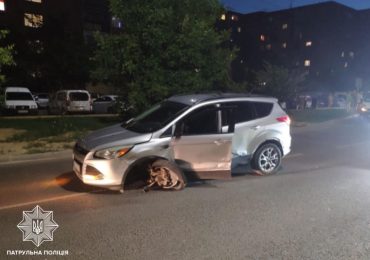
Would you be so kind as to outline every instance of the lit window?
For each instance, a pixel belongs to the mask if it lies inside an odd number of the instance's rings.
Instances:
[[[26,1],[38,3],[42,3],[42,0],[26,0]]]
[[[282,48],[286,49],[287,47],[287,43],[285,41],[282,45]]]
[[[282,25],[282,29],[285,30],[288,28],[288,23],[287,25],[286,23]]]
[[[120,29],[123,27],[123,23],[122,22],[119,18],[115,17],[112,17],[112,27]]]
[[[238,27],[237,30],[239,33],[240,33],[242,29],[240,28],[242,27]]]
[[[221,15],[221,20],[226,20],[226,15],[224,14]]]
[[[307,67],[311,66],[311,61],[309,60],[305,60],[304,62],[304,66]]]
[[[40,27],[43,25],[43,17],[42,15],[26,13],[24,15],[24,25],[27,27],[39,28]]]
[[[345,57],[345,52],[342,52],[341,55],[341,57]]]
[[[263,41],[265,41],[265,35],[261,34],[260,36],[260,40]]]
[[[344,68],[347,68],[348,66],[348,62],[345,62],[344,64]]]
[[[272,45],[271,44],[267,44],[266,47],[267,50],[271,50],[272,49]]]
[[[232,15],[231,18],[231,20],[236,21],[238,21],[238,16],[234,15]]]
[[[27,42],[27,43],[30,49],[34,52],[38,54],[40,54],[44,51],[44,47],[42,42],[39,40],[30,40],[28,41]]]
[[[308,47],[312,46],[312,41],[307,41],[305,44],[306,47]]]
[[[350,53],[349,51],[349,57],[354,58],[355,54],[352,50]]]
[[[242,58],[240,61],[241,64],[245,62],[244,61]]]
[[[4,0],[0,0],[0,11],[5,11],[5,5]]]

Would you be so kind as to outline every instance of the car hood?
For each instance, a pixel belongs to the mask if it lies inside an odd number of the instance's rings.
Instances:
[[[120,124],[115,125],[94,131],[78,141],[79,145],[88,150],[94,150],[107,148],[116,146],[133,145],[138,143],[142,143],[147,142],[151,139],[152,133],[138,133],[130,131],[122,127]]]

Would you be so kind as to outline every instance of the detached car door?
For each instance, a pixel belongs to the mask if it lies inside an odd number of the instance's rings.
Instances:
[[[171,141],[171,147],[175,161],[183,170],[196,176],[196,178],[205,179],[226,179],[231,178],[231,149],[234,126],[230,126],[226,131],[222,132],[221,122],[222,110],[219,105],[209,105],[197,109],[188,115],[175,126],[175,134]]]

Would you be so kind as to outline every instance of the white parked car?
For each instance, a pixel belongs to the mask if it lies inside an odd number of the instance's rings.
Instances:
[[[46,93],[38,93],[40,94],[36,94],[36,98],[35,99],[39,109],[46,109],[48,107],[49,103],[49,95]]]
[[[36,103],[29,89],[24,87],[8,87],[5,89],[5,93],[4,98],[5,96],[4,105],[4,110],[6,114],[37,114],[38,110],[37,104]]]
[[[117,111],[117,100],[118,96],[116,95],[105,95],[96,99],[93,103],[93,112],[96,113],[116,113]]]
[[[54,94],[49,102],[49,113],[63,114],[72,113],[92,113],[92,102],[91,97],[88,91],[84,90],[60,90]]]

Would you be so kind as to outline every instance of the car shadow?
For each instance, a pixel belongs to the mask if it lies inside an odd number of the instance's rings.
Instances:
[[[57,184],[62,188],[68,191],[79,193],[83,193],[106,194],[121,194],[117,191],[112,190],[91,186],[87,185],[81,182],[75,174],[76,173],[72,172],[66,172],[60,175],[55,178]],[[248,165],[242,165],[232,169],[231,179],[225,180],[203,180],[199,179],[194,175],[189,173],[185,173],[187,180],[186,188],[217,188],[217,182],[228,181],[248,176],[261,176],[261,174],[254,170]],[[132,190],[140,190],[144,188],[145,182],[141,180],[137,181],[137,180],[125,185],[124,189],[125,191]],[[153,188],[153,190],[158,190],[157,188]]]

